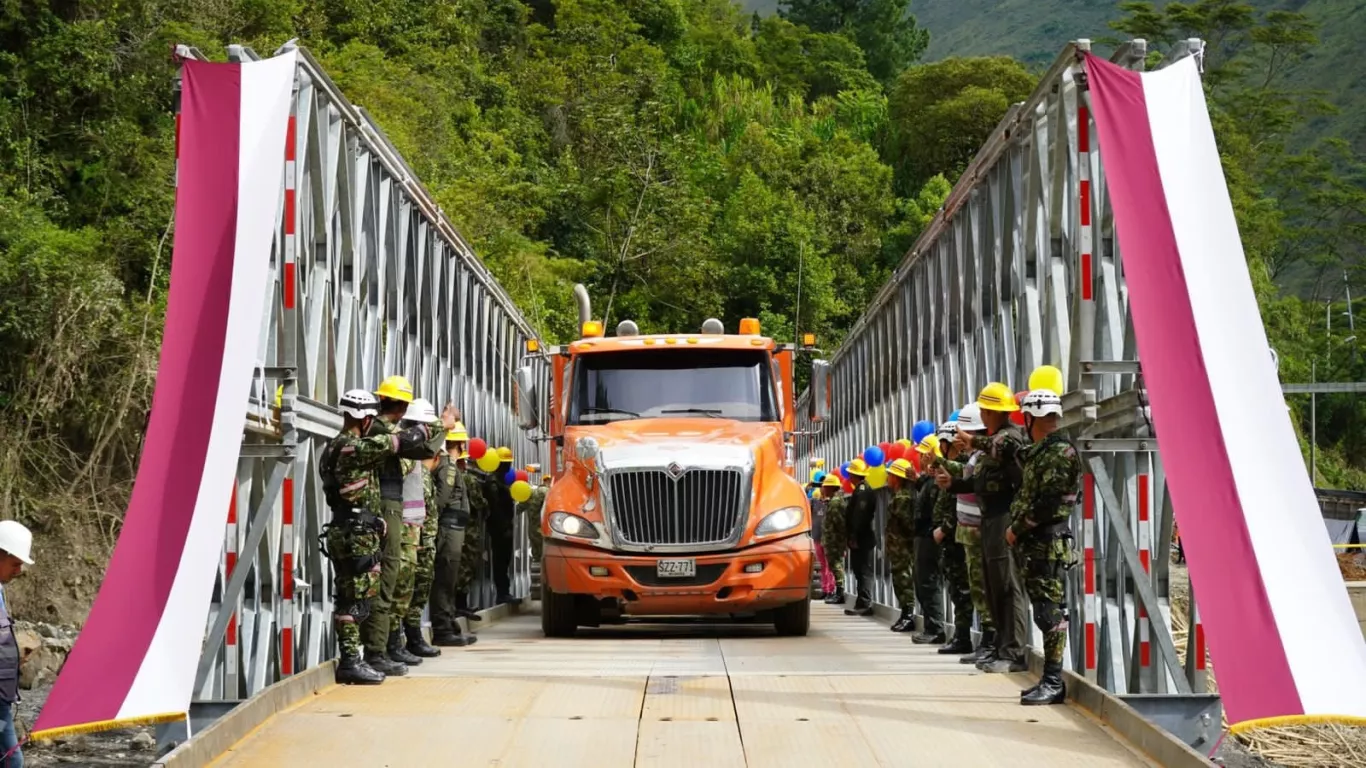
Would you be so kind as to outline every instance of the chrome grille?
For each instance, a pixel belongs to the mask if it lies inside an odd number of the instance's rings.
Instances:
[[[746,474],[737,470],[695,469],[684,472],[676,479],[663,469],[618,470],[608,477],[608,487],[616,533],[621,543],[637,545],[703,545],[727,542],[733,537],[748,507],[748,484]]]

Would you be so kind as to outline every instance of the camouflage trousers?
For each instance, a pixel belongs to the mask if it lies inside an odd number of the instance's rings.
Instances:
[[[416,574],[418,549],[422,534],[423,525],[409,524],[402,524],[402,552],[399,573],[396,586],[396,598],[392,608],[390,624],[391,630],[402,626],[413,598]]]
[[[363,651],[359,624],[371,614],[371,601],[379,594],[382,551],[382,538],[376,527],[365,527],[357,523],[329,525],[321,538],[334,571],[333,588],[333,617],[342,657],[358,657]]]
[[[954,637],[966,639],[970,637],[974,605],[969,578],[965,547],[957,541],[955,537],[945,538],[941,545],[941,567],[947,585],[954,616]]]
[[[458,571],[457,584],[457,591],[464,592],[473,584],[475,577],[482,565],[484,559],[483,544],[483,523],[472,519],[465,531]]]
[[[394,606],[397,601],[398,578],[402,571],[403,543],[402,501],[385,500],[382,504],[382,518],[385,524],[379,592],[375,597],[368,618],[363,621],[361,629],[364,646],[368,653],[386,653],[391,619],[394,615]]]
[[[1065,572],[1072,564],[1072,547],[1069,539],[1047,539],[1027,536],[1017,541],[1015,546],[1026,591],[1033,610],[1034,621],[1043,633],[1043,650],[1045,662],[1062,663],[1067,631]]]
[[[412,599],[404,618],[404,625],[408,627],[421,628],[423,610],[427,607],[434,579],[436,558],[436,544],[438,529],[438,516],[429,512],[422,526],[417,548]]]
[[[845,559],[848,546],[847,535],[847,526],[842,509],[838,508],[832,509],[827,507],[822,529],[822,543],[825,549],[829,565],[835,579],[837,590],[843,589],[846,582],[845,575]]]
[[[899,606],[906,611],[913,610],[915,604],[914,559],[913,542],[889,526],[885,538],[885,552],[891,575],[893,590]]]
[[[534,561],[541,561],[543,554],[543,542],[544,538],[541,526],[541,520],[538,514],[534,512],[528,515],[528,536],[530,545],[531,555]]]
[[[980,624],[980,628],[983,633],[990,632],[994,629],[986,599],[985,584],[985,565],[980,528],[975,526],[967,526],[960,523],[956,530],[955,541],[962,546],[964,553],[966,576],[968,582],[971,604],[976,611]]]

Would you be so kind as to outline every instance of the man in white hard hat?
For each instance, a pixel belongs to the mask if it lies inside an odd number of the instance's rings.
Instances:
[[[23,767],[23,760],[14,726],[14,705],[19,700],[18,687],[20,655],[3,587],[22,572],[24,565],[31,565],[32,534],[24,525],[12,520],[0,521],[0,756],[8,755],[8,761],[0,757],[0,765]]]

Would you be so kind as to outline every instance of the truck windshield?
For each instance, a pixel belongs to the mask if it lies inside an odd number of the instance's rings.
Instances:
[[[574,386],[568,424],[596,424],[636,418],[676,417],[719,418],[747,421],[779,421],[767,352],[755,350],[674,350],[647,350],[580,355],[575,362]]]

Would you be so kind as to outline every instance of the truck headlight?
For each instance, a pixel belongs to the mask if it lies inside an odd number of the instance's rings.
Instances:
[[[585,518],[566,512],[554,512],[549,517],[548,523],[552,531],[567,536],[592,540],[598,538],[598,532],[595,526]]]
[[[769,535],[788,531],[800,524],[804,516],[803,508],[794,506],[780,509],[769,514],[763,518],[756,528],[755,535],[760,536]]]

